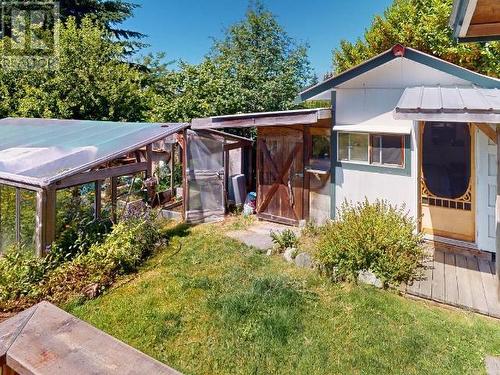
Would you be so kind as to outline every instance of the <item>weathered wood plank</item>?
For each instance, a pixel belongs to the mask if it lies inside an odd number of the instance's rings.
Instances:
[[[437,250],[435,250],[434,257],[434,266],[432,284],[432,299],[442,302],[445,300],[445,290],[444,267],[444,252]]]
[[[6,352],[6,365],[18,373],[42,375],[65,374],[150,374],[175,375],[180,373],[171,368],[125,344],[56,307],[46,302],[34,306],[35,310],[23,326],[20,333],[17,324],[13,328],[16,336]],[[0,332],[2,327],[10,322],[6,321],[0,325]]]
[[[477,310],[484,313],[488,313],[488,307],[486,301],[482,280],[479,272],[477,259],[474,257],[466,257],[468,270],[469,278],[471,285],[472,292],[473,307]]]
[[[431,298],[432,296],[432,284],[434,265],[433,257],[429,257],[424,263],[424,270],[422,278],[419,284],[419,295],[424,297]]]
[[[488,315],[494,316],[500,318],[500,301],[497,294],[496,290],[497,286],[496,282],[495,277],[492,272],[491,266],[491,262],[484,259],[479,259],[478,262],[479,266],[479,270],[481,274],[481,278],[485,295],[486,301],[488,308]]]
[[[456,271],[455,260],[455,255],[451,253],[445,253],[445,301],[455,306],[458,302],[458,287]]]
[[[457,276],[458,288],[459,298],[458,300],[460,305],[466,307],[472,307],[473,305],[471,285],[469,278],[469,273],[467,267],[467,261],[465,256],[460,254],[456,254]]]
[[[15,229],[16,241],[19,245],[21,242],[21,192],[20,188],[17,187],[15,190]]]
[[[130,164],[114,167],[87,172],[72,176],[66,178],[56,183],[56,188],[61,189],[84,184],[92,182],[98,180],[104,180],[111,177],[116,177],[136,174],[140,172],[146,171],[148,167],[146,162]]]

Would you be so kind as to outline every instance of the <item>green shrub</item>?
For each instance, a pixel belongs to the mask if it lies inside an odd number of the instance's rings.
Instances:
[[[271,231],[270,234],[272,241],[275,245],[275,246],[281,250],[284,250],[288,248],[293,248],[297,246],[298,242],[297,236],[295,234],[291,229],[285,229],[284,231],[278,232]]]
[[[159,234],[154,221],[147,218],[119,222],[101,244],[95,244],[91,246],[88,252],[80,255],[49,273],[41,289],[46,298],[56,302],[63,302],[77,295],[85,295],[88,287],[96,288],[93,293],[98,294],[112,283],[118,275],[134,272],[141,263],[154,249],[159,239]]]
[[[47,265],[44,259],[35,256],[33,249],[14,246],[6,250],[0,258],[0,300],[16,299],[20,297],[31,296],[38,292],[38,285],[43,278],[47,269]]]
[[[332,278],[357,282],[359,272],[366,271],[371,271],[379,278],[384,287],[414,280],[419,274],[425,255],[421,235],[416,234],[416,225],[414,219],[409,216],[404,207],[399,208],[381,200],[371,203],[367,200],[353,205],[345,202],[338,211],[337,219],[327,224],[322,228],[315,256],[322,267]]]
[[[0,260],[0,310],[6,311],[21,310],[43,299],[59,304],[66,302],[74,297],[91,297],[97,295],[114,282],[117,276],[135,271],[145,258],[156,248],[160,235],[156,221],[149,217],[121,222],[114,226],[112,230],[108,235],[95,237],[92,233],[81,234],[80,238],[98,238],[101,242],[97,241],[85,246],[80,242],[80,248],[84,247],[88,250],[72,253],[72,259],[63,256],[59,260],[53,253],[44,258],[35,257],[33,250],[18,248],[9,249]]]

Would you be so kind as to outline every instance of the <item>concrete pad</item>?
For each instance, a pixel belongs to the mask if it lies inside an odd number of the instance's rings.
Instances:
[[[243,243],[248,246],[252,246],[260,250],[265,251],[273,247],[273,243],[270,234],[271,232],[281,232],[287,229],[291,229],[298,237],[300,234],[300,228],[270,222],[261,221],[252,225],[247,229],[227,232],[226,235]]]
[[[500,375],[500,357],[488,356],[485,359],[486,370],[488,375]]]

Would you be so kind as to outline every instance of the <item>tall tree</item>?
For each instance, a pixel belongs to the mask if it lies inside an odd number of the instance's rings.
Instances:
[[[147,88],[147,73],[137,67],[125,62],[124,47],[111,41],[108,31],[100,24],[87,17],[82,20],[79,27],[74,18],[69,18],[66,24],[60,26],[59,56],[57,69],[37,69],[24,71],[12,69],[0,69],[0,117],[12,116],[107,120],[122,121],[141,121],[145,116],[149,102],[146,96]],[[8,38],[3,38],[0,43],[6,43]]]
[[[154,119],[187,120],[196,117],[246,112],[281,110],[290,108],[297,93],[301,88],[310,83],[313,77],[307,55],[307,46],[294,41],[281,26],[274,15],[257,2],[249,7],[245,18],[227,29],[223,38],[215,41],[210,52],[200,65],[192,65],[181,62],[179,71],[168,74],[163,78],[162,94],[163,105],[158,106],[154,114]]]
[[[78,24],[86,17],[90,16],[101,23],[117,37],[126,39],[143,37],[143,34],[135,31],[119,28],[118,26],[133,15],[134,10],[140,5],[132,2],[121,0],[59,0],[60,6],[60,12],[62,21],[66,21],[70,17],[74,17]]]
[[[75,19],[78,25],[81,23],[84,18],[90,17],[95,21],[99,22],[117,38],[122,39],[140,38],[145,36],[139,32],[120,28],[119,25],[132,16],[134,11],[139,5],[128,1],[120,0],[58,0],[60,21],[66,22],[71,17]],[[10,17],[15,10],[23,10],[44,9],[49,10],[45,15],[43,22],[45,28],[52,28],[56,20],[50,10],[54,8],[50,2],[42,1],[35,1],[27,2],[2,0],[3,23],[5,36],[12,36]]]
[[[364,36],[353,43],[343,40],[338,48],[333,51],[333,64],[335,73],[340,73],[388,49],[394,44],[399,43],[422,51],[472,70],[495,77],[500,77],[500,42],[480,43],[458,43],[452,36],[452,32],[448,24],[451,13],[453,0],[394,0],[393,4],[387,8],[382,16],[375,16],[371,25],[365,32]]]

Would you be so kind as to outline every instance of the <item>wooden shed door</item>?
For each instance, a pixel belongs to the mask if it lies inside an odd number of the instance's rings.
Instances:
[[[257,215],[261,218],[273,221],[296,225],[303,219],[303,191],[304,187],[303,140],[303,132],[295,129],[271,128],[259,129],[257,147],[258,176],[257,187]]]

